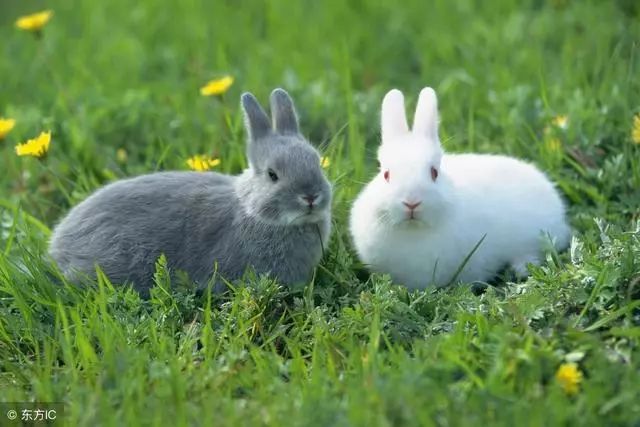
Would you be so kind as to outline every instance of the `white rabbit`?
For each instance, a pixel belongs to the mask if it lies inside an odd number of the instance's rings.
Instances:
[[[412,131],[408,128],[402,92],[395,89],[387,93],[382,104],[382,142],[377,153],[381,170],[362,191],[353,205],[350,220],[350,229],[359,258],[374,271],[390,274],[393,280],[413,289],[425,288],[430,285],[445,286],[456,280],[463,282],[486,281],[494,277],[503,268],[510,265],[519,277],[527,277],[527,263],[539,264],[543,253],[543,242],[550,239],[558,250],[567,248],[570,238],[570,229],[565,218],[565,207],[555,187],[543,173],[532,165],[511,157],[479,154],[444,154],[438,136],[437,98],[433,89],[427,87],[420,92]]]

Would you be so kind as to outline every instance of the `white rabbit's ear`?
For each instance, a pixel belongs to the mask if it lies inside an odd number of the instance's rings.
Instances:
[[[382,103],[381,122],[381,129],[383,141],[390,137],[394,137],[408,133],[409,129],[407,123],[404,102],[404,97],[401,91],[397,89],[393,89],[385,95]]]
[[[413,127],[413,133],[428,137],[430,139],[438,141],[438,110],[436,93],[431,87],[425,87],[420,92],[414,118]]]

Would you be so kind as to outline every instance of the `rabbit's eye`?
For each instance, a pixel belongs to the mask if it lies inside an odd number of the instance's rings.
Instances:
[[[278,180],[278,176],[273,169],[268,169],[268,174],[270,178],[273,182],[276,182]]]
[[[434,167],[432,165],[431,170],[431,176],[433,181],[435,182],[438,177],[438,170]]]
[[[383,174],[384,179],[385,179],[388,183],[390,178],[390,174],[389,170],[385,170]]]

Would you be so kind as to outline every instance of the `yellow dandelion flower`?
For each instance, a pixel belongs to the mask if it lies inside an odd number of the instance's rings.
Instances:
[[[569,123],[569,119],[567,115],[558,115],[551,120],[552,124],[557,127],[564,130],[567,129]]]
[[[328,157],[323,157],[325,156],[321,157],[320,164],[322,168],[327,168],[330,166],[331,162],[330,158]]]
[[[562,144],[559,138],[551,137],[553,138],[546,138],[544,144],[545,144],[545,148],[550,152],[554,152],[554,153],[562,151]]]
[[[42,132],[36,138],[30,139],[26,142],[15,147],[16,154],[19,156],[31,156],[40,158],[44,156],[48,151],[51,139],[51,132],[50,131],[46,132]]]
[[[51,18],[53,14],[52,10],[47,10],[41,12],[29,15],[23,16],[17,19],[15,23],[16,27],[22,30],[36,32],[41,30],[48,22]]]
[[[226,92],[233,83],[235,78],[227,75],[219,79],[211,80],[200,89],[200,94],[204,96],[209,96],[220,95]]]
[[[119,163],[126,163],[127,159],[128,159],[128,155],[127,151],[123,148],[119,148],[116,152],[116,158]]]
[[[16,122],[15,119],[8,119],[0,118],[0,140],[5,138],[8,133],[14,128]]]
[[[204,155],[196,155],[186,160],[187,165],[194,171],[206,171],[222,163],[220,159],[214,158]]]
[[[639,113],[634,116],[633,122],[632,135],[632,139],[635,144],[640,144],[640,113]]]
[[[555,375],[556,379],[567,395],[574,395],[578,393],[580,384],[583,378],[583,374],[579,369],[576,363],[563,363],[558,369]]]

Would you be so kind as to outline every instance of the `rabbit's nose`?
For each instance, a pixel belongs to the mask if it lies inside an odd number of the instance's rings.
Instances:
[[[302,199],[307,202],[308,206],[311,207],[318,197],[317,193],[312,195],[308,195],[302,196]]]
[[[412,211],[416,209],[421,203],[421,201],[416,202],[412,203],[404,201],[402,203],[410,210]]]

